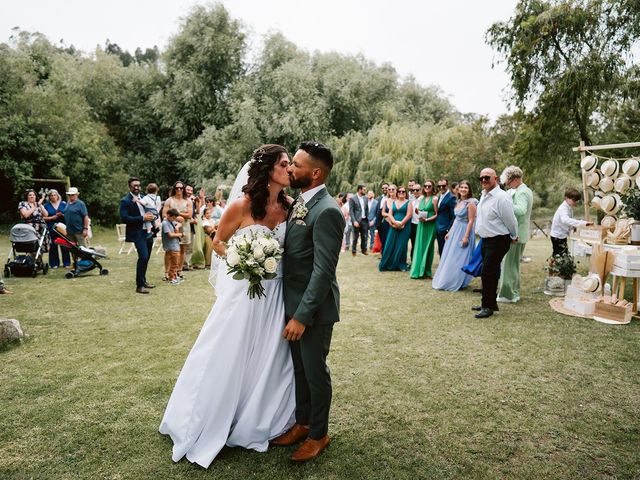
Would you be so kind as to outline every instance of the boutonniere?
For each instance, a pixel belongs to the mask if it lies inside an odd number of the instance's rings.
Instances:
[[[292,217],[294,219],[304,219],[308,213],[308,209],[304,204],[300,203],[294,207]]]

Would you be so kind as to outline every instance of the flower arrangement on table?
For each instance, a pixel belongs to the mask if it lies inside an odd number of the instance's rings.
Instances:
[[[282,250],[278,241],[270,233],[257,231],[234,237],[228,242],[225,261],[228,268],[227,274],[233,273],[233,280],[249,280],[248,295],[250,299],[263,297],[266,293],[261,281],[276,278],[278,263],[282,257]]]
[[[571,255],[567,253],[563,255],[556,255],[552,256],[547,259],[547,265],[545,269],[549,274],[549,276],[558,276],[565,280],[571,280],[576,271],[576,263]]]

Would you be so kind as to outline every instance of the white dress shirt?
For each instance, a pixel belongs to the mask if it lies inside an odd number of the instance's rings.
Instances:
[[[517,221],[514,213],[511,195],[496,186],[491,191],[483,193],[477,208],[476,227],[476,233],[483,238],[489,238],[504,235],[508,235],[513,239],[518,237]]]
[[[573,217],[573,209],[565,200],[559,207],[555,213],[552,221],[552,225],[550,235],[552,237],[560,239],[564,239],[568,237],[572,228],[586,225],[587,221],[575,219]]]
[[[320,185],[300,194],[305,204],[307,204],[318,192],[324,188],[325,188],[325,184]]]
[[[364,195],[358,195],[357,193],[357,197],[361,207],[362,220],[367,218],[365,214],[365,202],[366,200]]]

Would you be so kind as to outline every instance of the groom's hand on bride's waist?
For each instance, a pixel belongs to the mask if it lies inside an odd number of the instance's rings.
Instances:
[[[300,339],[303,334],[305,330],[306,326],[302,323],[293,318],[287,323],[287,324],[283,332],[283,337],[290,341],[295,341]]]

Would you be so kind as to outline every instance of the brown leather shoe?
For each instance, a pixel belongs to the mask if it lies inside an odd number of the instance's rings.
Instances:
[[[321,452],[327,448],[330,442],[330,436],[326,435],[318,440],[307,438],[300,448],[293,453],[290,459],[295,462],[303,462],[311,460],[320,455]]]
[[[289,446],[299,442],[307,438],[309,431],[309,427],[301,425],[296,423],[293,427],[283,434],[270,441],[270,445],[283,446]]]

